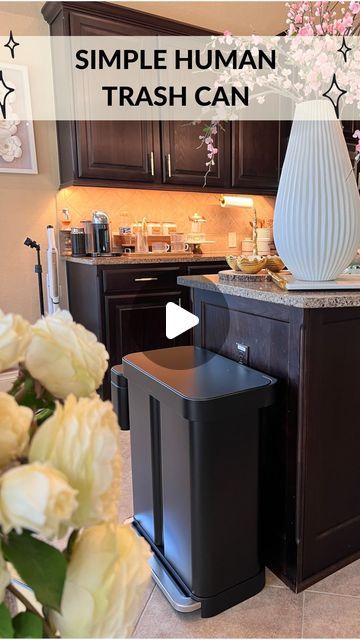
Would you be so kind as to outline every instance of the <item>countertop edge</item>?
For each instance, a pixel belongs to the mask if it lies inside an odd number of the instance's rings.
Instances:
[[[161,255],[151,255],[144,257],[129,257],[119,256],[97,257],[87,257],[65,256],[61,256],[64,261],[73,263],[97,266],[107,266],[143,264],[155,264],[181,263],[216,262],[225,262],[225,255],[218,254],[210,255],[204,254],[188,256],[188,255],[171,257],[171,255],[164,257]]]
[[[303,292],[283,291],[272,283],[256,283],[258,284],[238,283],[228,284],[219,282],[217,275],[196,276],[179,276],[177,279],[178,284],[192,288],[196,288],[244,298],[288,306],[307,309],[334,308],[353,308],[360,307],[360,292],[350,291],[323,291]]]

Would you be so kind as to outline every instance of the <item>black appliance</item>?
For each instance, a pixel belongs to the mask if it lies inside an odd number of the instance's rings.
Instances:
[[[259,500],[260,428],[264,423],[265,409],[274,403],[276,381],[269,376],[204,349],[191,346],[185,346],[131,354],[123,357],[123,365],[112,368],[112,395],[122,428],[130,428],[134,503],[134,526],[149,542],[154,552],[152,563],[153,577],[174,607],[184,612],[200,608],[202,617],[210,617],[258,593],[265,584],[264,566],[259,544]]]
[[[104,212],[100,211],[94,211],[92,216],[93,238],[93,245],[94,255],[111,255],[111,236],[110,223],[108,215]]]

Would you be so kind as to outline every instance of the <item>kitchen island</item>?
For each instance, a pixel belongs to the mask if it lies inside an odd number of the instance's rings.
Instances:
[[[252,367],[279,379],[279,395],[263,437],[262,458],[264,545],[267,565],[294,591],[300,591],[360,556],[360,446],[359,387],[357,377],[360,359],[360,291],[338,291],[288,292],[280,290],[272,283],[251,283],[219,282],[218,275],[178,277],[178,284],[191,289],[193,312],[201,319],[195,330],[195,344],[235,360],[241,360]]]

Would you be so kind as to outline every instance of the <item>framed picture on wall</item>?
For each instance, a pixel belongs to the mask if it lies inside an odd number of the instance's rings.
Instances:
[[[27,66],[1,63],[0,68],[5,85],[14,90],[6,97],[6,120],[0,118],[0,173],[15,173],[34,174],[38,173],[34,132],[32,120],[20,120],[17,115],[17,111],[23,111],[21,105],[26,106],[26,112],[31,114],[31,101],[28,71]]]

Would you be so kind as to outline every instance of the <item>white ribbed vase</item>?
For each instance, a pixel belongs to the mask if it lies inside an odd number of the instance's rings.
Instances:
[[[324,281],[334,279],[340,275],[353,259],[360,244],[360,198],[340,122],[336,117],[333,107],[328,99],[305,102],[297,105],[279,185],[274,215],[274,237],[278,253],[296,279],[312,281]]]

